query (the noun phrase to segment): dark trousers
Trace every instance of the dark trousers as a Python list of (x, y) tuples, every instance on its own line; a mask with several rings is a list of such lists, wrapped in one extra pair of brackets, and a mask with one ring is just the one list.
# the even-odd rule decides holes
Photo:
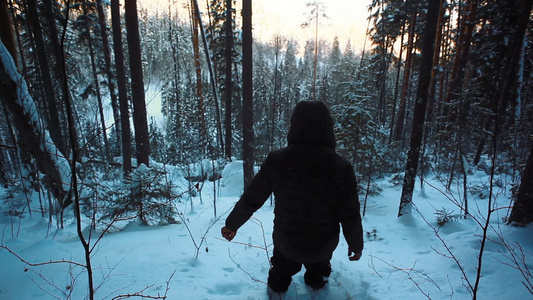
[(331, 273), (331, 268), (330, 261), (331, 257), (324, 261), (311, 263), (304, 263), (292, 260), (286, 257), (275, 248), (271, 260), (271, 264), (272, 266), (269, 272), (268, 283), (269, 286), (273, 291), (282, 293), (287, 291), (291, 283), (292, 277), (301, 270), (302, 264), (305, 266), (306, 270), (304, 277), (305, 283), (314, 289), (318, 289), (323, 288), (327, 280), (324, 277), (328, 278)]

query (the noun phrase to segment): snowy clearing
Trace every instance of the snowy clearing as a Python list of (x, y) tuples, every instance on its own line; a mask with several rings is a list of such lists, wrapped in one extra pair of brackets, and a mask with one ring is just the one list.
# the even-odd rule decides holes
[[(239, 231), (233, 243), (223, 240), (220, 235), (225, 216), (237, 200), (242, 190), (242, 173), (239, 169), (240, 164), (229, 164), (224, 171), (220, 184), (221, 191), (216, 204), (219, 218), (214, 218), (211, 183), (206, 183), (200, 204), (200, 198), (184, 199), (176, 205), (191, 232), (182, 224), (159, 227), (146, 227), (134, 222), (119, 232), (106, 234), (97, 245), (92, 260), (97, 290), (95, 299), (112, 299), (121, 295), (132, 295), (166, 296), (170, 299), (268, 299), (266, 282), (272, 248), (271, 239), (273, 208), (268, 201)], [(384, 190), (377, 196), (369, 197), (363, 223), (365, 233), (365, 248), (360, 262), (348, 262), (346, 243), (342, 239), (332, 259), (333, 272), (325, 290), (313, 293), (303, 282), (303, 270), (294, 277), (285, 299), (472, 299), (461, 272), (463, 267), (471, 286), (475, 281), (482, 229), (474, 219), (452, 219), (438, 230), (435, 212), (444, 208), (457, 215), (462, 212), (447, 198), (451, 195), (440, 192), (445, 188), (436, 178), (431, 178), (422, 192), (418, 182), (414, 200), (416, 208), (411, 216), (396, 217), (402, 187), (394, 187), (387, 178), (375, 182)], [(524, 278), (509, 259), (509, 251), (495, 233), (500, 232), (506, 242), (520, 256), (519, 245), (525, 253), (523, 266), (532, 269), (533, 227), (517, 228), (504, 225), (501, 220), (507, 213), (506, 209), (495, 211), (484, 253), (478, 299), (533, 299), (522, 282)], [(87, 295), (87, 277), (82, 268), (65, 262), (30, 267), (5, 249), (0, 249), (2, 268), (0, 275), (0, 299), (84, 299)], [(14, 222), (7, 216), (1, 215), (2, 244), (30, 263), (41, 263), (66, 260), (84, 264), (84, 255), (73, 221), (62, 230), (48, 229), (48, 222), (35, 214)], [(487, 210), (487, 199), (481, 199), (470, 194), (470, 206), (481, 221)], [(488, 185), (488, 177), (479, 171), (469, 178), (471, 186)], [(509, 203), (507, 191), (499, 191), (496, 207), (504, 207)], [(446, 247), (452, 252), (461, 267), (452, 259)], [(0, 200), (6, 195), (0, 189)], [(441, 242), (434, 227), (446, 245)], [(98, 233), (92, 233), (94, 242)], [(12, 233), (21, 232), (13, 238)]]

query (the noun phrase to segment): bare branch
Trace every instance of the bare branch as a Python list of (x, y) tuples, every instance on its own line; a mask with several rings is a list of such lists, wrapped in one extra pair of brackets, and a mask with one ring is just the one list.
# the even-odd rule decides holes
[(1, 248), (6, 250), (15, 256), (20, 260), (26, 264), (33, 267), (46, 265), (51, 264), (67, 263), (85, 268), (86, 268), (86, 266), (82, 264), (72, 261), (64, 260), (55, 261), (51, 260), (47, 262), (35, 263), (31, 263), (26, 260), (10, 249), (6, 246), (2, 245), (0, 245), (0, 249)]
[(247, 271), (242, 268), (241, 265), (236, 262), (231, 255), (230, 250), (228, 247), (228, 255), (232, 261), (237, 267), (250, 277), (253, 281), (260, 282), (266, 284), (268, 283), (254, 277)]

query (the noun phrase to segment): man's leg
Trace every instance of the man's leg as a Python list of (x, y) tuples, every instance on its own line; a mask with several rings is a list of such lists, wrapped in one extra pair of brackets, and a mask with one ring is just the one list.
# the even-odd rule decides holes
[(304, 280), (307, 285), (316, 290), (320, 289), (324, 287), (327, 281), (327, 279), (330, 275), (332, 270), (331, 268), (330, 259), (320, 262), (312, 263), (308, 263), (304, 264), (306, 269), (305, 275), (304, 276)]
[(285, 257), (275, 248), (272, 256), (271, 261), (272, 266), (269, 272), (268, 283), (269, 287), (275, 292), (282, 293), (286, 292), (291, 283), (292, 276), (297, 273), (301, 270), (302, 264), (298, 262), (289, 259)]

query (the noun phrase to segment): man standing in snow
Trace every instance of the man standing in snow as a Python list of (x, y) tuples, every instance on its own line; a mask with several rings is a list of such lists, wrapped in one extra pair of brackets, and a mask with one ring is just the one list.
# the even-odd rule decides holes
[(322, 101), (302, 101), (297, 104), (293, 112), (288, 137), (288, 146), (270, 153), (226, 220), (226, 226), (222, 228), (222, 236), (231, 241), (235, 236), (237, 231), (264, 203), (273, 192), (275, 197), (273, 240), (274, 248), (268, 280), (268, 286), (273, 292), (282, 293), (287, 291), (293, 275), (299, 272), (303, 264), (306, 269), (304, 280), (307, 285), (316, 290), (323, 288), (331, 271), (330, 259), (339, 242), (340, 224), (348, 246), (349, 261), (360, 260), (363, 248), (363, 234), (357, 190), (357, 184), (353, 169), (349, 162), (335, 153), (335, 141), (332, 119), (328, 109)]

